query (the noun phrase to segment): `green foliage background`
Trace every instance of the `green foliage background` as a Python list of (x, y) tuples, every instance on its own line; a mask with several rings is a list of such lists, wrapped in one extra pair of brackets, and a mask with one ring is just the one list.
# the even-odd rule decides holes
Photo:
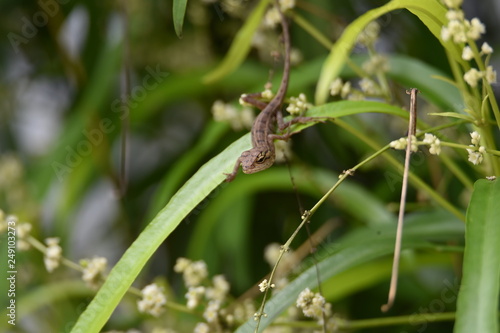
[[(292, 69), (288, 97), (304, 92), (310, 101), (322, 104), (310, 110), (311, 115), (335, 117), (335, 121), (313, 126), (293, 138), (293, 158), (290, 169), (280, 164), (258, 175), (239, 175), (231, 185), (221, 182), (241, 151), (250, 147), (248, 130), (234, 131), (226, 124), (213, 122), (210, 108), (218, 98), (236, 105), (240, 93), (261, 91), (272, 68), (274, 87), (279, 83), (281, 69), (263, 52), (251, 47), (251, 39), (266, 7), (266, 1), (205, 4), (198, 1), (189, 1), (180, 39), (180, 17), (174, 27), (173, 7), (182, 12), (182, 1), (174, 5), (169, 1), (127, 2), (127, 22), (120, 2), (80, 1), (5, 1), (0, 5), (2, 34), (0, 58), (2, 71), (0, 127), (1, 177), (0, 209), (32, 224), (34, 238), (60, 237), (65, 257), (77, 263), (82, 257), (106, 256), (113, 270), (98, 296), (81, 282), (80, 273), (63, 267), (50, 274), (44, 268), (43, 255), (35, 250), (17, 252), (18, 278), (17, 283), (18, 325), (11, 327), (2, 319), (0, 326), (14, 332), (89, 332), (137, 328), (149, 333), (155, 325), (189, 332), (201, 318), (199, 313), (189, 314), (170, 309), (159, 320), (140, 314), (135, 307), (138, 297), (126, 292), (131, 285), (141, 288), (155, 280), (165, 287), (169, 301), (183, 304), (186, 290), (179, 275), (171, 271), (178, 256), (207, 262), (211, 275), (224, 274), (231, 283), (231, 292), (235, 299), (261, 280), (270, 269), (263, 259), (263, 248), (272, 242), (285, 243), (300, 222), (299, 206), (289, 176), (293, 176), (304, 208), (311, 208), (337, 180), (340, 174), (406, 133), (407, 87), (420, 88), (419, 122), (422, 129), (449, 125), (438, 133), (444, 140), (469, 145), (472, 126), (465, 121), (450, 127), (454, 119), (427, 115), (431, 112), (463, 113), (466, 104), (459, 88), (435, 77), (454, 77), (448, 59), (460, 59), (460, 50), (452, 45), (441, 45), (434, 35), (439, 35), (440, 24), (428, 17), (443, 18), (445, 10), (432, 0), (419, 2), (421, 7), (433, 8), (429, 16), (411, 1), (365, 1), (316, 1), (300, 1), (291, 21), (293, 47), (301, 51), (304, 59)], [(322, 237), (317, 247), (323, 293), (339, 317), (352, 321), (348, 328), (361, 332), (452, 331), (457, 309), (457, 331), (494, 332), (498, 302), (490, 290), (498, 290), (498, 260), (490, 261), (497, 249), (499, 183), (483, 181), (472, 187), (477, 179), (498, 174), (498, 157), (490, 157), (478, 168), (468, 162), (465, 150), (444, 148), (440, 157), (430, 156), (425, 149), (414, 156), (399, 290), (394, 308), (387, 315), (380, 312), (388, 290), (402, 168), (402, 152), (389, 150), (365, 165), (339, 187), (313, 216), (310, 226), (313, 233), (333, 218), (338, 228)], [(392, 105), (376, 101), (337, 101), (328, 97), (328, 85), (335, 76), (356, 78), (355, 72), (345, 64), (347, 59), (358, 66), (368, 57), (364, 49), (353, 46), (357, 33), (378, 14), (383, 32), (377, 46), (389, 58)], [(310, 256), (297, 265), (296, 279), (268, 303), (266, 326), (292, 304), (301, 290), (318, 284)], [(121, 194), (120, 163), (123, 132), (127, 133), (127, 190)], [(478, 12), (489, 30), (485, 38), (495, 50), (500, 47), (491, 14)], [(482, 288), (467, 290), (456, 304), (463, 264), (467, 284)], [(130, 97), (123, 92), (123, 67), (131, 71)], [(81, 46), (72, 52), (63, 40), (66, 32), (72, 41), (81, 40)], [(308, 234), (302, 229), (291, 248), (307, 243)], [(1, 301), (5, 305), (6, 271), (1, 271)], [(48, 18), (46, 24), (29, 28), (42, 11)], [(492, 148), (498, 146), (498, 127), (491, 124)], [(239, 331), (254, 331), (252, 319), (240, 327)], [(129, 48), (124, 47), (123, 24), (127, 24)], [(71, 30), (68, 18), (84, 24)], [(466, 16), (478, 9), (465, 3)], [(464, 232), (474, 245), (465, 247), (464, 255)], [(12, 33), (24, 38), (15, 46)], [(422, 313), (429, 313), (424, 321), (414, 321)], [(465, 226), (465, 220), (482, 221)], [(495, 52), (491, 62), (499, 61)]]

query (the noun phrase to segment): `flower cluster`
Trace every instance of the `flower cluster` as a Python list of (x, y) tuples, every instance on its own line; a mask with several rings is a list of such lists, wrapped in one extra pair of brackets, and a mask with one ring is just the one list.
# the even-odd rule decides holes
[[(430, 154), (435, 155), (439, 155), (441, 152), (441, 141), (434, 135), (429, 133), (425, 133), (423, 141), (418, 141), (416, 136), (412, 136), (411, 143), (412, 144), (411, 151), (414, 152), (418, 152), (418, 146), (423, 144), (424, 145), (428, 145)], [(401, 139), (395, 140), (390, 143), (390, 147), (399, 150), (405, 150), (407, 146), (407, 137), (402, 137)]]
[(148, 313), (156, 317), (157, 317), (163, 312), (166, 301), (166, 297), (163, 292), (164, 289), (153, 283), (147, 286), (141, 290), (142, 299), (137, 302), (137, 305), (140, 312), (144, 313)]
[(251, 128), (254, 120), (254, 116), (253, 112), (251, 108), (245, 107), (239, 112), (233, 105), (225, 103), (219, 100), (214, 102), (212, 108), (212, 112), (214, 120), (222, 122), (228, 122), (233, 129), (237, 131), (246, 128)]
[[(448, 24), (441, 29), (441, 38), (445, 41), (451, 40), (455, 43), (471, 43), (479, 39), (486, 30), (484, 25), (477, 17), (470, 20), (464, 19), (464, 14), (460, 7), (463, 1), (459, 0), (445, 0), (444, 3), (449, 9), (447, 13)], [(496, 83), (496, 72), (492, 66), (485, 66), (485, 70), (479, 70), (473, 67), (465, 73), (463, 77), (466, 82), (472, 87), (476, 87), (479, 81), (484, 78), (489, 83)], [(462, 49), (462, 59), (469, 61), (475, 57), (475, 51), (471, 46), (467, 45)], [(483, 42), (479, 56), (484, 55), (488, 56), (494, 51), (489, 44)]]
[(55, 237), (45, 239), (47, 246), (45, 251), (44, 262), (46, 268), (48, 272), (54, 271), (59, 265), (62, 258), (62, 249), (59, 245), (59, 238)]
[(480, 146), (480, 134), (475, 131), (471, 133), (470, 134), (471, 138), (471, 142), (470, 149), (467, 149), (468, 155), (468, 161), (469, 161), (475, 165), (481, 164), (483, 160), (483, 155), (486, 151), (485, 147), (484, 146)]
[(345, 88), (344, 89), (344, 84), (341, 78), (336, 78), (330, 85), (330, 94), (333, 96), (340, 95), (344, 99), (347, 95), (349, 91), (350, 87), (350, 82), (347, 82), (345, 85), (349, 87)]
[(429, 152), (434, 155), (439, 155), (441, 151), (441, 142), (436, 136), (429, 133), (425, 133), (423, 143), (429, 145)]
[(303, 314), (307, 317), (313, 318), (322, 321), (324, 312), (326, 316), (331, 316), (331, 309), (330, 304), (326, 302), (323, 296), (318, 293), (313, 293), (309, 288), (305, 288), (299, 295), (296, 302), (297, 307), (302, 310)]
[(174, 267), (174, 271), (178, 273), (182, 273), (185, 284), (187, 287), (191, 287), (200, 285), (203, 280), (208, 277), (208, 273), (206, 263), (202, 261), (192, 261), (186, 258), (178, 258), (178, 259)]
[(312, 106), (311, 105), (311, 104), (307, 102), (307, 98), (304, 93), (300, 93), (298, 97), (290, 97), (290, 103), (286, 109), (289, 113), (293, 115), (297, 115), (302, 113)]
[[(280, 23), (281, 19), (281, 15), (280, 15), (276, 6), (273, 6), (273, 7), (269, 9), (264, 17), (264, 25), (268, 27), (273, 27)], [(295, 6), (295, 0), (280, 0), (279, 3), (280, 9), (283, 13), (290, 9), (293, 9)]]
[(358, 43), (366, 46), (369, 47), (373, 46), (376, 41), (377, 40), (380, 33), (380, 25), (375, 21), (370, 21), (372, 22), (368, 23), (364, 30), (358, 35), (357, 40)]
[(224, 321), (225, 324), (230, 325), (234, 322), (234, 315), (228, 313), (221, 306), (226, 302), (230, 287), (228, 282), (223, 275), (217, 275), (212, 278), (211, 283), (207, 280), (208, 272), (205, 262), (201, 261), (192, 261), (186, 258), (178, 258), (174, 270), (178, 273), (182, 273), (185, 285), (188, 287), (188, 291), (185, 295), (187, 302), (187, 308), (194, 310), (205, 302), (205, 309), (203, 313), (203, 317), (206, 322), (196, 324), (195, 332), (205, 332), (212, 331), (213, 327), (220, 325), (220, 321)]
[(362, 67), (367, 76), (362, 78), (359, 82), (359, 86), (360, 90), (353, 88), (351, 82), (343, 82), (341, 78), (337, 78), (330, 84), (330, 95), (335, 96), (339, 95), (342, 99), (355, 100), (361, 100), (368, 96), (380, 96), (383, 94), (379, 83), (370, 76), (389, 71), (389, 68), (387, 58), (381, 55), (375, 54), (363, 63)]
[(370, 75), (381, 73), (383, 73), (389, 71), (389, 66), (388, 59), (386, 56), (379, 54), (374, 54), (367, 60), (363, 63), (362, 67), (365, 72)]
[(80, 265), (83, 267), (83, 271), (82, 278), (87, 284), (91, 288), (96, 289), (99, 287), (102, 277), (103, 279), (103, 274), (107, 267), (107, 259), (103, 257), (96, 257), (90, 260), (84, 259), (80, 261)]
[(496, 77), (497, 79), (496, 72), (492, 66), (487, 66), (485, 71), (480, 71), (475, 68), (472, 68), (465, 73), (464, 76), (464, 80), (473, 88), (477, 86), (479, 80), (483, 78), (485, 78), (488, 83), (496, 83)]
[[(390, 147), (395, 149), (398, 150), (405, 150), (408, 144), (408, 140), (407, 137), (403, 137), (399, 139), (394, 141), (390, 142)], [(417, 152), (418, 150), (418, 142), (416, 137), (412, 135), (411, 142), (411, 151), (413, 152)]]
[(18, 241), (17, 239), (17, 248), (21, 251), (27, 250), (30, 248), (30, 244), (27, 240), (28, 236), (29, 236), (32, 229), (32, 225), (29, 223), (24, 222), (16, 225)]
[(262, 292), (264, 292), (268, 289), (276, 287), (275, 286), (275, 284), (271, 283), (266, 279), (265, 279), (257, 286), (259, 286), (259, 290)]

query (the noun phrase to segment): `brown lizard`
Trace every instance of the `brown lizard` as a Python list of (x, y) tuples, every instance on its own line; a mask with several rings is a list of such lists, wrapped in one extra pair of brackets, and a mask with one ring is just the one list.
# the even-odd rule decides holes
[(243, 95), (242, 99), (246, 102), (253, 104), (263, 109), (255, 120), (251, 130), (252, 146), (250, 150), (244, 151), (237, 160), (232, 172), (227, 175), (226, 182), (232, 181), (235, 177), (241, 164), (243, 172), (247, 174), (255, 173), (266, 169), (273, 165), (275, 160), (275, 152), (274, 139), (286, 140), (294, 133), (288, 133), (283, 135), (279, 135), (274, 133), (277, 121), (279, 130), (286, 128), (295, 123), (311, 121), (313, 118), (305, 117), (294, 118), (291, 122), (283, 123), (280, 107), (281, 108), (288, 86), (290, 67), (290, 51), (291, 45), (288, 24), (284, 15), (279, 8), (279, 4), (276, 4), (281, 18), (281, 22), (285, 51), (283, 76), (278, 91), (272, 100), (266, 105), (263, 102), (254, 100), (248, 95)]

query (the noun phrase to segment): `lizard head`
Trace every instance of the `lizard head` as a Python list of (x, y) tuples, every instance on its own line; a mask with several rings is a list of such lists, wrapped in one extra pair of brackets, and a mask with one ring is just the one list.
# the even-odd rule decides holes
[(273, 150), (267, 149), (255, 148), (251, 149), (243, 152), (240, 158), (243, 171), (246, 174), (250, 174), (258, 172), (266, 169), (273, 165), (275, 158), (275, 154)]

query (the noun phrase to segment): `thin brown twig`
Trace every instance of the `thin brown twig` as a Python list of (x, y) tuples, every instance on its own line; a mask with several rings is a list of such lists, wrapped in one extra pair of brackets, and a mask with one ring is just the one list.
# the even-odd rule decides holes
[(412, 137), (414, 137), (416, 130), (416, 114), (417, 102), (416, 98), (418, 91), (415, 87), (407, 91), (407, 94), (410, 94), (410, 114), (405, 161), (402, 186), (397, 228), (394, 254), (392, 272), (387, 304), (382, 305), (381, 311), (386, 312), (393, 306), (397, 288), (399, 265), (401, 249), (404, 216), (407, 190), (409, 170), (411, 154)]

